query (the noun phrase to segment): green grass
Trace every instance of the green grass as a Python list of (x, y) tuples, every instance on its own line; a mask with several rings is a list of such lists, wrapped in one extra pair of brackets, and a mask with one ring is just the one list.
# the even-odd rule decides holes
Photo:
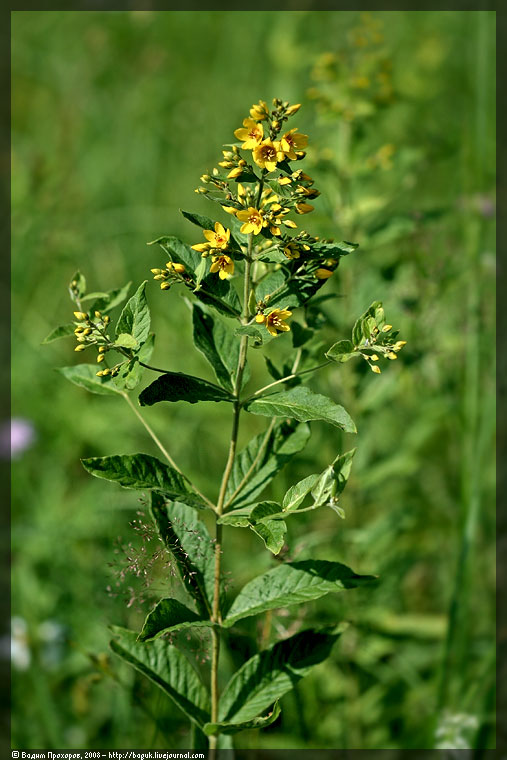
[[(356, 317), (377, 297), (408, 344), (379, 378), (355, 361), (326, 371), (311, 383), (343, 404), (358, 423), (358, 440), (315, 423), (309, 448), (275, 480), (271, 495), (277, 499), (292, 482), (327, 465), (343, 447), (359, 446), (344, 499), (345, 522), (332, 512), (302, 516), (289, 529), (293, 555), (339, 560), (380, 577), (381, 585), (307, 605), (304, 624), (342, 619), (350, 623), (328, 666), (319, 669), (282, 701), (282, 718), (263, 734), (244, 735), (237, 746), (402, 749), (435, 747), (435, 728), (447, 716), (472, 715), (475, 729), (462, 718), (444, 726), (452, 742), (494, 747), (494, 233), (494, 14), (489, 12), (381, 12), (396, 98), (369, 117), (349, 124), (319, 112), (306, 90), (320, 85), (310, 74), (321, 53), (343, 49), (359, 15), (351, 11), (13, 12), (12, 35), (13, 107), (13, 244), (12, 275), (13, 414), (31, 420), (38, 438), (13, 464), (13, 613), (26, 621), (31, 666), (14, 672), (13, 742), (18, 748), (189, 747), (188, 726), (155, 689), (111, 659), (103, 669), (90, 657), (107, 652), (107, 623), (140, 627), (142, 612), (125, 604), (136, 578), (127, 578), (118, 597), (108, 595), (115, 538), (137, 542), (129, 523), (140, 506), (136, 495), (90, 478), (78, 461), (87, 456), (156, 450), (124, 402), (89, 395), (66, 382), (53, 368), (76, 362), (71, 341), (40, 346), (46, 334), (72, 314), (65, 285), (78, 267), (97, 291), (143, 280), (164, 261), (145, 242), (173, 233), (193, 244), (201, 233), (182, 218), (179, 208), (210, 214), (209, 204), (193, 192), (203, 171), (211, 169), (252, 103), (277, 96), (303, 104), (297, 123), (311, 138), (305, 169), (323, 192), (306, 224), (319, 235), (359, 241), (360, 251), (342, 260), (338, 277), (325, 286), (341, 297), (327, 304), (326, 340), (347, 337)], [(226, 452), (227, 410), (213, 403), (196, 407), (179, 404), (142, 411), (178, 461), (202, 488), (215, 495)], [(209, 378), (203, 357), (189, 350), (191, 331), (186, 304), (174, 291), (165, 295), (152, 283), (148, 288), (157, 340), (153, 363)], [(271, 563), (255, 537), (229, 529), (226, 567), (234, 587)], [(395, 146), (392, 169), (363, 169), (367, 159), (386, 143)], [(44, 642), (44, 620), (62, 626), (62, 641)], [(268, 382), (261, 357), (254, 355), (252, 387)], [(274, 615), (272, 635), (282, 635), (297, 620)], [(228, 651), (223, 678), (247, 653)], [(242, 442), (262, 428), (257, 417), (242, 434)], [(167, 589), (172, 582), (160, 568), (153, 583)], [(284, 351), (282, 339), (270, 348), (273, 359)], [(205, 639), (188, 644), (201, 657)]]

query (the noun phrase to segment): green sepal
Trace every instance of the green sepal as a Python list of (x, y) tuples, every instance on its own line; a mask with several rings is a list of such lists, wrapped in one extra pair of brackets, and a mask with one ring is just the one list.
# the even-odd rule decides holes
[(281, 710), (278, 699), (273, 706), (272, 710), (265, 716), (260, 716), (241, 723), (229, 723), (225, 722), (215, 723), (207, 723), (204, 727), (204, 733), (209, 736), (220, 734), (232, 735), (245, 730), (265, 728), (275, 722), (281, 713)]

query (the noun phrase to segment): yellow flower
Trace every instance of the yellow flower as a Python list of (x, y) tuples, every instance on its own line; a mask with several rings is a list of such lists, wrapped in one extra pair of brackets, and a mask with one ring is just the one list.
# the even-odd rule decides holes
[(300, 109), (301, 105), (302, 104), (294, 104), (286, 109), (286, 115), (290, 116), (294, 114)]
[(251, 150), (256, 147), (257, 144), (262, 141), (264, 135), (263, 132), (263, 126), (250, 118), (246, 118), (243, 122), (243, 128), (240, 128), (234, 131), (234, 134), (237, 139), (243, 142), (242, 149), (247, 150)]
[(266, 102), (260, 100), (258, 104), (254, 104), (251, 108), (250, 113), (251, 118), (257, 121), (261, 121), (267, 118), (269, 111)]
[(306, 146), (308, 142), (308, 136), (303, 134), (297, 134), (297, 128), (294, 128), (282, 136), (279, 142), (278, 154), (278, 160), (281, 161), (286, 157), (292, 160), (296, 160), (297, 156), (295, 151), (300, 150)]
[(284, 249), (283, 251), (286, 257), (290, 259), (296, 259), (300, 257), (300, 250), (298, 246), (293, 243), (289, 243)]
[(210, 272), (212, 273), (219, 272), (219, 279), (229, 279), (233, 275), (234, 271), (234, 261), (228, 256), (224, 254), (220, 254), (222, 255), (212, 257), (212, 264), (210, 268)]
[(304, 214), (312, 212), (314, 210), (314, 206), (311, 206), (313, 205), (302, 202), (300, 202), (296, 204), (296, 212), (300, 214)]
[(193, 249), (202, 252), (211, 248), (218, 249), (226, 249), (228, 245), (230, 237), (230, 230), (224, 228), (220, 222), (215, 222), (214, 230), (203, 230), (204, 236), (208, 242), (192, 246)]
[(285, 320), (292, 315), (292, 312), (285, 309), (273, 309), (265, 318), (265, 325), (268, 331), (272, 336), (276, 337), (279, 332), (285, 332), (290, 331), (290, 326), (284, 323)]
[(277, 161), (277, 145), (268, 138), (257, 144), (253, 151), (253, 158), (256, 164), (261, 168), (265, 169), (270, 172), (275, 170)]
[(240, 229), (241, 233), (246, 234), (253, 232), (255, 235), (259, 234), (264, 224), (264, 220), (261, 212), (253, 207), (249, 207), (248, 209), (237, 212), (236, 216), (239, 220), (244, 222)]

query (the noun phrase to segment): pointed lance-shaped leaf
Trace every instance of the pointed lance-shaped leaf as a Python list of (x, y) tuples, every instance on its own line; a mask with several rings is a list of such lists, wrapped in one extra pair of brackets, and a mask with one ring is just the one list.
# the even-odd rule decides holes
[(205, 357), (213, 368), (217, 378), (221, 385), (229, 391), (233, 390), (235, 377), (238, 365), (240, 349), (240, 340), (236, 337), (232, 326), (220, 318), (214, 317), (206, 311), (198, 304), (194, 302), (192, 315), (193, 321), (193, 336), (194, 344)]
[(334, 593), (372, 583), (376, 580), (374, 576), (360, 575), (341, 563), (322, 560), (305, 560), (299, 562), (285, 563), (269, 571), (247, 583), (234, 600), (224, 619), (224, 625), (228, 627), (234, 624), (237, 620), (269, 610), (304, 603), (318, 598), (330, 592)]
[(166, 500), (159, 494), (152, 491), (151, 502), (151, 513), (161, 539), (175, 559), (183, 584), (196, 603), (199, 616), (203, 618), (210, 618), (214, 591), (214, 545), (203, 522), (197, 518), (195, 513), (186, 509), (185, 505), (175, 501)]
[(307, 386), (297, 386), (288, 391), (279, 392), (252, 400), (245, 407), (249, 412), (272, 417), (276, 416), (291, 417), (302, 422), (313, 420), (323, 420), (342, 429), (346, 432), (356, 432), (356, 427), (350, 416), (343, 407), (337, 404), (327, 397), (312, 391)]
[(73, 366), (58, 368), (58, 371), (67, 379), (74, 384), (87, 390), (87, 391), (101, 395), (117, 395), (122, 392), (116, 388), (110, 377), (96, 377), (97, 365), (81, 364)]
[(127, 297), (131, 286), (131, 282), (128, 282), (125, 286), (102, 293), (89, 294), (81, 300), (86, 301), (92, 300), (93, 302), (88, 308), (91, 313), (93, 313), (97, 310), (103, 314), (107, 314), (122, 303)]
[(140, 406), (151, 406), (156, 403), (163, 401), (175, 402), (180, 401), (185, 401), (192, 404), (202, 401), (212, 401), (216, 402), (225, 401), (234, 402), (234, 396), (229, 392), (212, 383), (200, 378), (182, 373), (168, 372), (161, 375), (146, 388), (142, 392), (139, 397)]
[(309, 425), (283, 422), (278, 422), (269, 434), (262, 433), (254, 437), (236, 457), (228, 483), (226, 494), (226, 503), (230, 501), (230, 508), (236, 508), (253, 502), (288, 461), (297, 453), (304, 449), (309, 439), (311, 431)]
[(119, 318), (116, 328), (116, 336), (126, 333), (134, 337), (138, 344), (144, 343), (147, 339), (149, 334), (151, 321), (149, 308), (146, 298), (145, 292), (147, 281), (144, 281), (139, 287), (136, 292), (129, 300), (124, 307)]
[(220, 734), (231, 735), (247, 730), (265, 728), (275, 722), (281, 713), (281, 709), (277, 700), (271, 710), (267, 715), (254, 718), (250, 720), (238, 723), (231, 722), (207, 723), (204, 727), (204, 733), (209, 736)]
[(113, 625), (111, 629), (114, 637), (110, 643), (112, 651), (160, 687), (188, 717), (192, 721), (202, 727), (210, 720), (210, 701), (208, 692), (196, 671), (184, 654), (166, 640), (160, 639), (150, 642), (138, 642), (136, 633)]
[(194, 612), (177, 600), (172, 598), (163, 598), (156, 605), (148, 614), (146, 618), (141, 632), (138, 637), (138, 641), (146, 641), (155, 639), (164, 634), (188, 628), (205, 627), (213, 625), (209, 618), (204, 618)]
[(237, 723), (252, 720), (297, 684), (313, 667), (326, 659), (341, 631), (335, 627), (319, 630), (305, 630), (272, 646), (251, 658), (236, 672), (227, 685), (220, 699), (219, 717), (220, 722)]
[(155, 334), (151, 332), (146, 341), (140, 348), (136, 350), (132, 358), (121, 365), (118, 374), (114, 377), (113, 381), (116, 387), (120, 389), (132, 390), (137, 386), (141, 379), (144, 369), (141, 365), (141, 362), (145, 363), (149, 362), (154, 346)]
[(74, 332), (76, 325), (73, 323), (69, 323), (57, 327), (50, 332), (42, 342), (43, 345), (53, 342), (55, 340), (65, 337), (74, 336)]
[(94, 457), (81, 460), (85, 469), (93, 475), (116, 483), (125, 488), (140, 490), (153, 490), (165, 494), (168, 498), (177, 499), (194, 508), (204, 508), (205, 504), (201, 498), (189, 490), (183, 477), (178, 471), (154, 457), (140, 453), (131, 455), (117, 455), (102, 457)]

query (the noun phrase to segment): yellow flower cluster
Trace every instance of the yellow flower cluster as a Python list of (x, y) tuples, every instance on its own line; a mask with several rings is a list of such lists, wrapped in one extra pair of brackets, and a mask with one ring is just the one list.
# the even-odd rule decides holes
[[(90, 346), (95, 346), (98, 350), (97, 363), (104, 363), (106, 351), (112, 345), (106, 332), (107, 327), (111, 318), (107, 315), (102, 316), (101, 312), (96, 310), (93, 315), (80, 311), (74, 311), (75, 322), (76, 326), (74, 332), (78, 344), (74, 350), (80, 353)], [(96, 376), (101, 377), (109, 375), (114, 376), (118, 373), (121, 365), (117, 365), (111, 368), (106, 368), (97, 372)]]
[(161, 290), (169, 290), (173, 282), (178, 281), (184, 281), (183, 275), (185, 271), (185, 267), (183, 264), (167, 261), (165, 269), (155, 268), (150, 269), (154, 276), (154, 280), (159, 281)]

